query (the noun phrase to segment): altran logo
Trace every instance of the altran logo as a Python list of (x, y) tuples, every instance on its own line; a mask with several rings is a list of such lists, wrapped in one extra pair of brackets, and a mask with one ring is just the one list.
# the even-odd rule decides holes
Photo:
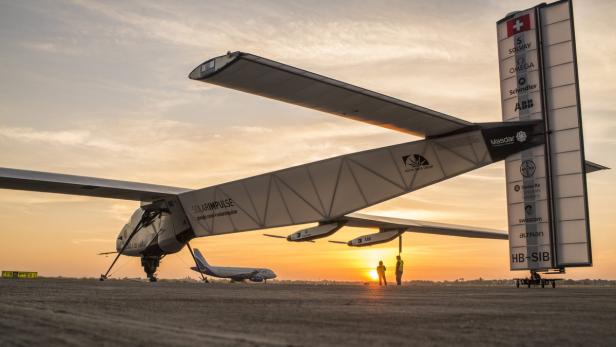
[(515, 136), (507, 136), (499, 138), (495, 138), (490, 140), (491, 145), (496, 147), (499, 146), (503, 146), (512, 144), (516, 142), (516, 141), (522, 143), (526, 141), (527, 139), (527, 135), (525, 131), (518, 131)]
[(519, 142), (525, 142), (527, 138), (527, 136), (526, 132), (522, 131), (518, 131), (516, 135), (516, 140)]

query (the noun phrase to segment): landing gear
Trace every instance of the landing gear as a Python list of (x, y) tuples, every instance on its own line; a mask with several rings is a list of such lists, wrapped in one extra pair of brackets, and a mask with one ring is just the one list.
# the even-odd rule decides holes
[[(101, 274), (100, 281), (103, 281), (109, 278), (109, 274), (114, 265), (130, 243), (133, 238), (141, 228), (157, 218), (165, 209), (154, 206), (155, 207), (146, 209), (142, 215), (140, 220), (125, 241), (122, 247), (118, 252), (114, 260), (108, 269), (105, 274)], [(159, 256), (142, 256), (142, 265), (151, 283), (157, 281), (154, 276), (155, 270), (159, 265), (161, 257)]]
[(155, 273), (158, 266), (159, 266), (161, 257), (159, 256), (145, 256), (145, 255), (141, 257), (141, 263), (148, 278), (150, 282), (156, 282), (157, 278), (155, 277)]

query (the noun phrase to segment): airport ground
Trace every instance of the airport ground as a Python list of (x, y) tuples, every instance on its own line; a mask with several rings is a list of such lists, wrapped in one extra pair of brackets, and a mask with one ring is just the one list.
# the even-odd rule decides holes
[(512, 285), (502, 286), (470, 285), (416, 285), (380, 287), (372, 285), (209, 283), (162, 281), (157, 283), (123, 280), (36, 279), (32, 280), (0, 280), (0, 346), (21, 345), (257, 345), (311, 346), (318, 345), (579, 345), (616, 345), (616, 286), (577, 286), (550, 288), (516, 288)]

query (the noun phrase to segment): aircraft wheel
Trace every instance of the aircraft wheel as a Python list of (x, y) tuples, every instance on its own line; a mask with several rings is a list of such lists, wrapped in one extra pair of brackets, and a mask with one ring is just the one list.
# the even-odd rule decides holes
[(541, 280), (540, 285), (541, 283), (541, 288), (544, 288), (545, 287), (545, 283), (544, 280)]
[(516, 280), (516, 288), (519, 288), (520, 286), (520, 281), (518, 280)]
[(554, 280), (552, 283), (552, 288), (555, 288), (556, 287), (556, 283)]

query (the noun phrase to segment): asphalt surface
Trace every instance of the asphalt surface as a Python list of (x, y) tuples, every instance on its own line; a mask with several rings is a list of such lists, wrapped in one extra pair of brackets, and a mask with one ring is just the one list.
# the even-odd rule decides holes
[(381, 288), (373, 285), (364, 285), (201, 283), (166, 282), (150, 283), (126, 280), (99, 282), (95, 280), (37, 279), (33, 280), (0, 280), (0, 345), (218, 345), (293, 345), (301, 346), (330, 345), (550, 345), (616, 345), (616, 287), (516, 288), (512, 286), (461, 286), (425, 285)]

